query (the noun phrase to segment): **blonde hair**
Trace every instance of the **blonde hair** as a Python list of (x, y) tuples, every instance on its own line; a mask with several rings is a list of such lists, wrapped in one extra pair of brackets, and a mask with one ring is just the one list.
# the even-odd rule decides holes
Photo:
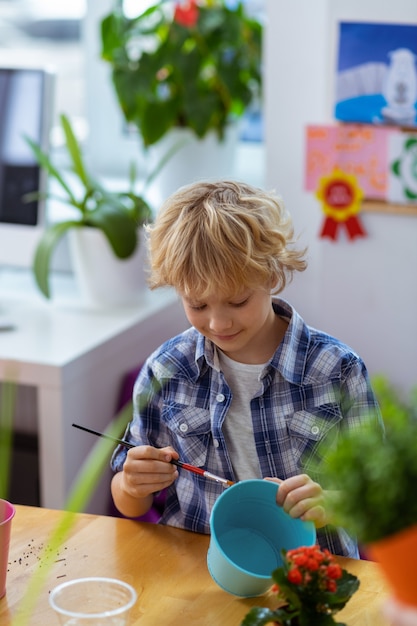
[(149, 285), (151, 289), (163, 286), (173, 286), (180, 294), (203, 298), (215, 289), (224, 293), (236, 295), (246, 288), (264, 286), (276, 294), (282, 291), (295, 270), (302, 271), (308, 266), (304, 258), (305, 250), (296, 250), (289, 247), (293, 242), (293, 230), (291, 218), (285, 210), (282, 202), (277, 196), (246, 184), (226, 180), (213, 182), (199, 182), (181, 188), (166, 200), (154, 222), (146, 227), (149, 245), (150, 263)]

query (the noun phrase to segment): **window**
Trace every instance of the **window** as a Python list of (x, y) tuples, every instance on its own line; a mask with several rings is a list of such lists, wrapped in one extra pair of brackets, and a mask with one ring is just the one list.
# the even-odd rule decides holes
[(0, 0), (0, 39), (1, 61), (3, 66), (27, 65), (29, 63), (34, 66), (49, 67), (56, 72), (55, 91), (54, 120), (60, 111), (64, 111), (77, 118), (83, 119), (85, 115), (83, 72), (82, 22), (86, 11), (86, 0)]
[[(141, 159), (135, 138), (125, 136), (125, 127), (109, 77), (109, 67), (100, 59), (98, 34), (95, 38), (101, 18), (110, 10), (114, 0), (90, 0), (87, 7), (87, 0), (0, 0), (0, 42), (1, 62), (3, 66), (27, 64), (29, 59), (34, 66), (50, 67), (55, 73), (55, 94), (52, 119), (53, 123), (51, 146), (57, 150), (62, 140), (58, 117), (63, 112), (69, 116), (80, 139), (88, 138), (92, 166), (105, 174), (112, 172), (116, 175), (125, 173), (132, 158), (138, 158), (139, 168)], [(262, 140), (262, 121), (260, 111), (256, 107), (249, 112), (245, 121), (242, 138), (250, 142)], [(245, 0), (251, 11), (259, 17), (263, 14), (264, 0)], [(127, 7), (133, 4), (137, 6), (139, 0), (125, 0)], [(150, 5), (154, 0), (146, 0)]]

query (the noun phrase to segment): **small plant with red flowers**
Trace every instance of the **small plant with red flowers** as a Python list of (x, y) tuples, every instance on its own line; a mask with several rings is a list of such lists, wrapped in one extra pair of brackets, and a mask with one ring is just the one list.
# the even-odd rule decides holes
[(326, 549), (322, 550), (317, 546), (299, 548), (282, 552), (283, 565), (272, 573), (274, 584), (271, 589), (271, 593), (276, 594), (280, 604), (276, 610), (263, 607), (255, 607), (250, 610), (240, 626), (262, 626), (273, 623), (283, 626), (330, 626), (335, 624), (344, 625), (334, 620), (334, 614), (341, 610), (359, 587), (359, 581), (357, 577), (348, 572), (339, 565), (333, 555)]

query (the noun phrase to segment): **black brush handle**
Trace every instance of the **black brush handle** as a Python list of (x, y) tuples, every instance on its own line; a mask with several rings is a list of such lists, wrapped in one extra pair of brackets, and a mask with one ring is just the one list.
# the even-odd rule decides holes
[(106, 434), (93, 430), (77, 424), (73, 423), (72, 426), (76, 428), (80, 429), (94, 435), (108, 439), (114, 442), (124, 446), (128, 448), (132, 448), (136, 446), (122, 439), (115, 438)]

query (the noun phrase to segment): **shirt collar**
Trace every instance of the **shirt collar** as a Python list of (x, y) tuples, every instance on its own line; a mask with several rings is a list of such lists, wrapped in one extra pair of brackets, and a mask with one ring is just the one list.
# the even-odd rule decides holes
[(289, 303), (279, 298), (273, 298), (272, 303), (275, 313), (288, 320), (289, 324), (286, 332), (271, 361), (271, 365), (277, 369), (287, 381), (297, 384), (301, 384), (303, 379), (310, 340), (310, 330), (301, 317)]
[(195, 357), (195, 362), (198, 372), (198, 376), (202, 376), (209, 366), (219, 371), (218, 359), (216, 353), (214, 344), (197, 331), (196, 330), (198, 336), (196, 344)]
[[(275, 313), (288, 321), (289, 325), (283, 339), (272, 358), (267, 368), (272, 367), (279, 371), (284, 378), (290, 382), (297, 384), (302, 384), (310, 339), (310, 330), (301, 317), (289, 303), (279, 298), (273, 297), (272, 303)], [(202, 376), (209, 366), (219, 372), (219, 363), (214, 344), (198, 332), (195, 355), (195, 362), (198, 372), (197, 377)]]

